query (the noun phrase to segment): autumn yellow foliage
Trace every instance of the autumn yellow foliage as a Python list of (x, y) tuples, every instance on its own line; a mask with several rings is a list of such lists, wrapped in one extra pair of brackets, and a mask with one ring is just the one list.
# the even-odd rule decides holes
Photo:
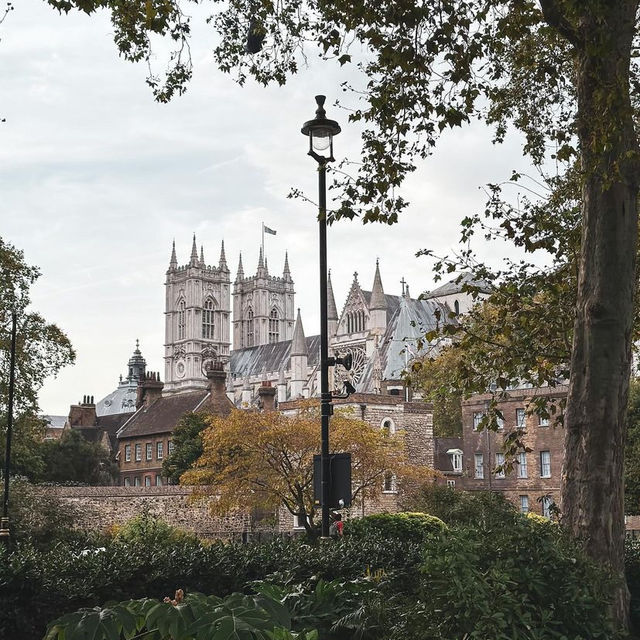
[[(318, 403), (310, 402), (289, 416), (278, 412), (260, 412), (235, 410), (227, 417), (210, 417), (208, 426), (202, 433), (204, 452), (193, 468), (182, 475), (181, 484), (202, 485), (201, 493), (212, 495), (211, 508), (213, 513), (220, 515), (236, 512), (267, 511), (274, 513), (282, 506), (299, 518), (299, 522), (310, 532), (315, 530), (317, 511), (313, 501), (313, 455), (320, 452), (320, 417)], [(350, 452), (352, 461), (352, 500), (357, 501), (372, 499), (380, 495), (385, 472), (394, 473), (398, 487), (406, 480), (423, 480), (434, 472), (425, 467), (413, 465), (408, 462), (403, 431), (392, 434), (382, 428), (375, 428), (344, 410), (336, 410), (330, 421), (330, 452)]]

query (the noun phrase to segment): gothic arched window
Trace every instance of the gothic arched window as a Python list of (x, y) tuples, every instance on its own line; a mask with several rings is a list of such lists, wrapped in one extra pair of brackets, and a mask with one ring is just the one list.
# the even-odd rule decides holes
[(254, 345), (254, 314), (252, 308), (250, 307), (247, 312), (246, 317), (246, 345), (244, 346), (250, 347)]
[(185, 338), (186, 330), (186, 305), (184, 300), (181, 300), (178, 304), (177, 322), (177, 326), (178, 340)]
[(271, 311), (269, 319), (269, 343), (275, 343), (279, 341), (279, 315), (277, 309), (274, 307)]
[(204, 303), (202, 319), (202, 337), (206, 339), (213, 339), (214, 335), (214, 304), (212, 299), (208, 298)]

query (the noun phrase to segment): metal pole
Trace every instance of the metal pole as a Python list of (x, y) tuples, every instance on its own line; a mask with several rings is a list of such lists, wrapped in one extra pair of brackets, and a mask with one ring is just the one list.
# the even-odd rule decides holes
[(330, 476), (329, 439), (329, 421), (331, 413), (331, 395), (329, 391), (328, 376), (328, 330), (327, 307), (327, 244), (326, 235), (327, 231), (326, 216), (326, 162), (319, 162), (318, 172), (319, 178), (319, 255), (320, 277), (320, 332), (321, 336), (320, 355), (321, 383), (321, 485), (322, 507), (322, 524), (321, 533), (322, 537), (329, 537), (329, 490)]
[(10, 466), (11, 444), (13, 421), (13, 411), (15, 376), (15, 361), (17, 329), (17, 314), (15, 310), (12, 313), (11, 344), (9, 378), (8, 405), (6, 443), (4, 475), (4, 490), (2, 520), (0, 523), (0, 537), (8, 543), (10, 535), (8, 510), (9, 502), (9, 486)]

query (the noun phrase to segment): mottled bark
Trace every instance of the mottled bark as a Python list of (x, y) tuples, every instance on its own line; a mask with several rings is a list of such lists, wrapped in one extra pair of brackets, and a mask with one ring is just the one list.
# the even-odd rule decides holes
[(624, 510), (623, 470), (626, 408), (630, 373), (632, 327), (636, 273), (638, 164), (637, 145), (629, 96), (629, 65), (637, 1), (613, 3), (599, 3), (596, 10), (586, 11), (580, 23), (576, 73), (579, 135), (584, 175), (583, 200), (583, 231), (575, 329), (566, 417), (565, 464), (563, 471), (562, 510), (564, 521), (577, 536), (584, 540), (588, 553), (621, 576), (620, 586), (615, 595), (614, 616), (625, 625), (628, 617), (628, 594), (623, 577)]

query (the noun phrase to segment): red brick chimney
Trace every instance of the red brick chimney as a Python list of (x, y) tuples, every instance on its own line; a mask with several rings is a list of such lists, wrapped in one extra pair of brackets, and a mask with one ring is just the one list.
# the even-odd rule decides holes
[(164, 385), (161, 381), (159, 372), (147, 372), (139, 383), (137, 388), (136, 409), (138, 409), (142, 406), (149, 407), (154, 401), (162, 396), (162, 390)]
[(263, 381), (261, 385), (258, 390), (258, 394), (261, 401), (262, 411), (275, 411), (275, 399), (276, 389), (272, 386), (270, 381)]
[(82, 401), (75, 405), (71, 405), (68, 417), (68, 422), (71, 427), (80, 426), (95, 426), (97, 420), (96, 409), (93, 396), (84, 395)]

